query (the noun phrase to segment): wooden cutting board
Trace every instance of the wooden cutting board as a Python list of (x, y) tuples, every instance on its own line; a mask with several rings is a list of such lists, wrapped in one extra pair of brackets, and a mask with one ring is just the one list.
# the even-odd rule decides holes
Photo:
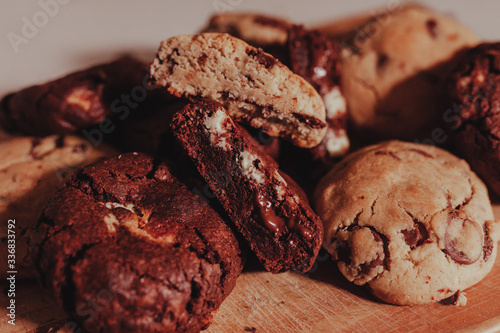
[[(498, 256), (494, 267), (487, 277), (478, 284), (466, 290), (468, 301), (466, 306), (457, 306), (438, 303), (420, 306), (397, 306), (381, 303), (360, 287), (352, 285), (341, 275), (336, 266), (325, 253), (321, 253), (312, 270), (306, 274), (286, 273), (275, 275), (264, 271), (258, 264), (251, 260), (238, 280), (234, 290), (222, 305), (207, 333), (262, 332), (411, 332), (500, 332), (500, 256)], [(18, 282), (16, 296), (17, 314), (15, 327), (6, 323), (6, 283), (2, 284), (2, 306), (0, 312), (0, 332), (22, 333), (27, 332), (65, 332), (68, 324), (68, 318), (47, 293), (39, 288), (35, 282)], [(500, 218), (500, 205), (495, 205), (495, 217)]]

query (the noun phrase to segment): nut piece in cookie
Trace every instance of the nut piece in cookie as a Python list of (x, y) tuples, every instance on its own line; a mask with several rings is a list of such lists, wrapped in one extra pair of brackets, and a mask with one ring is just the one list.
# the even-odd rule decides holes
[(310, 269), (320, 249), (323, 231), (321, 222), (310, 207), (301, 189), (286, 175), (279, 171), (276, 162), (257, 148), (247, 133), (235, 124), (221, 105), (212, 101), (201, 101), (195, 104), (190, 104), (174, 116), (172, 126), (174, 133), (195, 163), (200, 173), (208, 183), (226, 211), (267, 270), (276, 273), (292, 269), (297, 271), (304, 272)]
[(107, 64), (100, 65), (70, 74), (66, 76), (47, 83), (26, 88), (18, 92), (5, 96), (1, 102), (0, 117), (2, 127), (9, 131), (38, 136), (57, 134), (67, 134), (97, 124), (107, 117), (115, 113), (122, 117), (121, 103), (124, 94), (131, 94), (133, 88), (142, 84), (147, 74), (146, 70), (146, 64), (135, 59), (126, 57)]
[(500, 194), (500, 169), (498, 168), (500, 160), (500, 43), (485, 43), (474, 48), (465, 53), (449, 78), (447, 86), (447, 93), (450, 98), (450, 107), (446, 115), (445, 123), (453, 132), (456, 151), (467, 160), (471, 167), (495, 193)]
[(385, 13), (381, 13), (340, 38), (342, 75), (341, 80), (342, 90), (346, 99), (349, 117), (353, 130), (367, 140), (373, 142), (375, 138), (414, 140), (432, 140), (434, 144), (442, 144), (444, 133), (434, 130), (441, 127), (441, 120), (445, 102), (441, 87), (455, 60), (455, 54), (462, 49), (475, 45), (478, 39), (470, 30), (449, 17), (418, 6), (407, 6)]
[(495, 261), (500, 225), (493, 220), (493, 214), (486, 187), (470, 169), (466, 162), (441, 149), (431, 146), (395, 141), (390, 141), (362, 149), (349, 155), (332, 169), (321, 181), (315, 193), (315, 205), (324, 225), (324, 248), (328, 250), (346, 278), (358, 285), (368, 285), (373, 294), (386, 302), (403, 305), (421, 304), (444, 299), (479, 282), (491, 269)]
[(301, 147), (310, 148), (319, 144), (326, 133), (325, 109), (322, 99), (313, 87), (305, 80), (294, 73), (272, 56), (228, 34), (216, 33), (205, 33), (196, 35), (183, 35), (171, 38), (162, 42), (156, 58), (151, 65), (150, 72), (153, 81), (158, 85), (167, 87), (169, 92), (175, 95), (193, 98), (202, 97), (212, 99), (222, 104), (235, 120), (246, 122), (253, 127), (262, 128), (270, 135), (282, 137)]
[[(118, 153), (105, 145), (93, 147), (89, 142), (74, 136), (52, 136), (44, 138), (24, 137), (16, 137), (0, 142), (0, 155), (2, 159), (0, 163), (0, 218), (2, 222), (0, 226), (1, 235), (7, 235), (7, 221), (15, 218), (16, 260), (17, 279), (31, 279), (36, 277), (29, 254), (28, 242), (30, 230), (35, 224), (43, 209), (52, 195), (74, 171), (103, 157), (108, 157)], [(0, 261), (0, 278), (4, 279), (8, 271), (13, 269), (7, 269), (8, 237), (0, 239), (0, 256), (5, 259)]]
[[(88, 332), (196, 332), (209, 325), (220, 304), (230, 293), (242, 268), (242, 254), (236, 237), (218, 214), (171, 175), (165, 163), (143, 154), (130, 153), (96, 163), (76, 172), (52, 198), (43, 212), (33, 233), (32, 257), (40, 274), (42, 283), (51, 290), (63, 308), (82, 323)], [(97, 304), (100, 310), (87, 317), (82, 304)]]

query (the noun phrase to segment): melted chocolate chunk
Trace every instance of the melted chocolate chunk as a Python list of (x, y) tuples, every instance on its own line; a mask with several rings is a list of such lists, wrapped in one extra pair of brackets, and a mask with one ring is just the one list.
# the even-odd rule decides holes
[(248, 48), (246, 51), (247, 55), (248, 55), (256, 59), (259, 63), (263, 65), (267, 68), (270, 68), (274, 66), (278, 61), (278, 60), (268, 54), (267, 54), (261, 49)]
[[(445, 249), (442, 250), (453, 260), (457, 263), (463, 265), (468, 265), (472, 264), (480, 258), (481, 254), (480, 251), (477, 256), (471, 258), (469, 253), (464, 253), (458, 246), (456, 238), (458, 237), (467, 238), (467, 239), (474, 236), (470, 234), (470, 228), (480, 228), (478, 224), (465, 217), (458, 211), (451, 211), (448, 216), (448, 223), (444, 238), (445, 244)], [(453, 226), (456, 230), (458, 223), (461, 223), (460, 228), (458, 235), (451, 235), (450, 230)]]
[(285, 231), (286, 225), (285, 220), (276, 214), (271, 202), (265, 198), (265, 197), (262, 193), (258, 192), (256, 196), (256, 201), (259, 208), (260, 217), (265, 226), (277, 237)]
[(405, 241), (408, 246), (413, 249), (414, 247), (422, 245), (427, 240), (428, 236), (428, 232), (424, 224), (420, 222), (414, 220), (415, 228), (407, 230), (402, 230), (402, 233), (404, 237)]

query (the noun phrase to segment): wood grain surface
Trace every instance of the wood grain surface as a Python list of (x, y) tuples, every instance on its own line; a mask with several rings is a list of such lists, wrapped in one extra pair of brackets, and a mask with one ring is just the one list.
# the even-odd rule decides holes
[[(234, 290), (222, 305), (207, 333), (258, 332), (435, 332), (500, 332), (500, 256), (498, 256), (494, 267), (487, 277), (478, 284), (466, 290), (468, 302), (466, 306), (457, 306), (438, 303), (419, 306), (396, 306), (383, 303), (374, 298), (363, 288), (352, 285), (341, 275), (336, 266), (326, 253), (322, 252), (311, 271), (305, 274), (287, 273), (275, 275), (264, 271), (255, 259), (250, 259)], [(67, 317), (50, 296), (33, 281), (18, 281), (16, 288), (16, 326), (7, 324), (6, 315), (7, 296), (5, 292), (8, 286), (3, 282), (1, 297), (2, 302), (0, 332), (18, 333), (31, 332), (80, 332), (76, 324)], [(500, 205), (495, 205), (495, 216), (500, 218)]]

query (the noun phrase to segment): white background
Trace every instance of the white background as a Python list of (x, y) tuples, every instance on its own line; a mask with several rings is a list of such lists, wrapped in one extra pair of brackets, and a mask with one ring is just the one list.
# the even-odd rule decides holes
[[(0, 61), (1, 65), (0, 86), (0, 96), (25, 86), (42, 82), (99, 62), (108, 61), (121, 54), (129, 54), (136, 55), (146, 60), (151, 59), (161, 40), (177, 34), (195, 33), (206, 23), (209, 16), (217, 11), (221, 4), (227, 4), (236, 11), (253, 10), (288, 18), (296, 22), (311, 25), (327, 22), (346, 15), (386, 8), (399, 0), (354, 0), (346, 1), (330, 0), (308, 1), (265, 0), (201, 0), (193, 1), (139, 0), (0, 0)], [(443, 12), (452, 15), (475, 31), (482, 39), (497, 40), (500, 35), (499, 23), (500, 1), (494, 0), (450, 0), (430, 1), (420, 2)], [(23, 37), (23, 29), (26, 20), (33, 23), (37, 18), (40, 28), (22, 43), (18, 47), (17, 53), (8, 37), (14, 34)], [(58, 5), (57, 12), (52, 17), (39, 13), (43, 11), (40, 3), (52, 3), (56, 1), (68, 3)], [(408, 1), (400, 0), (400, 4)]]

